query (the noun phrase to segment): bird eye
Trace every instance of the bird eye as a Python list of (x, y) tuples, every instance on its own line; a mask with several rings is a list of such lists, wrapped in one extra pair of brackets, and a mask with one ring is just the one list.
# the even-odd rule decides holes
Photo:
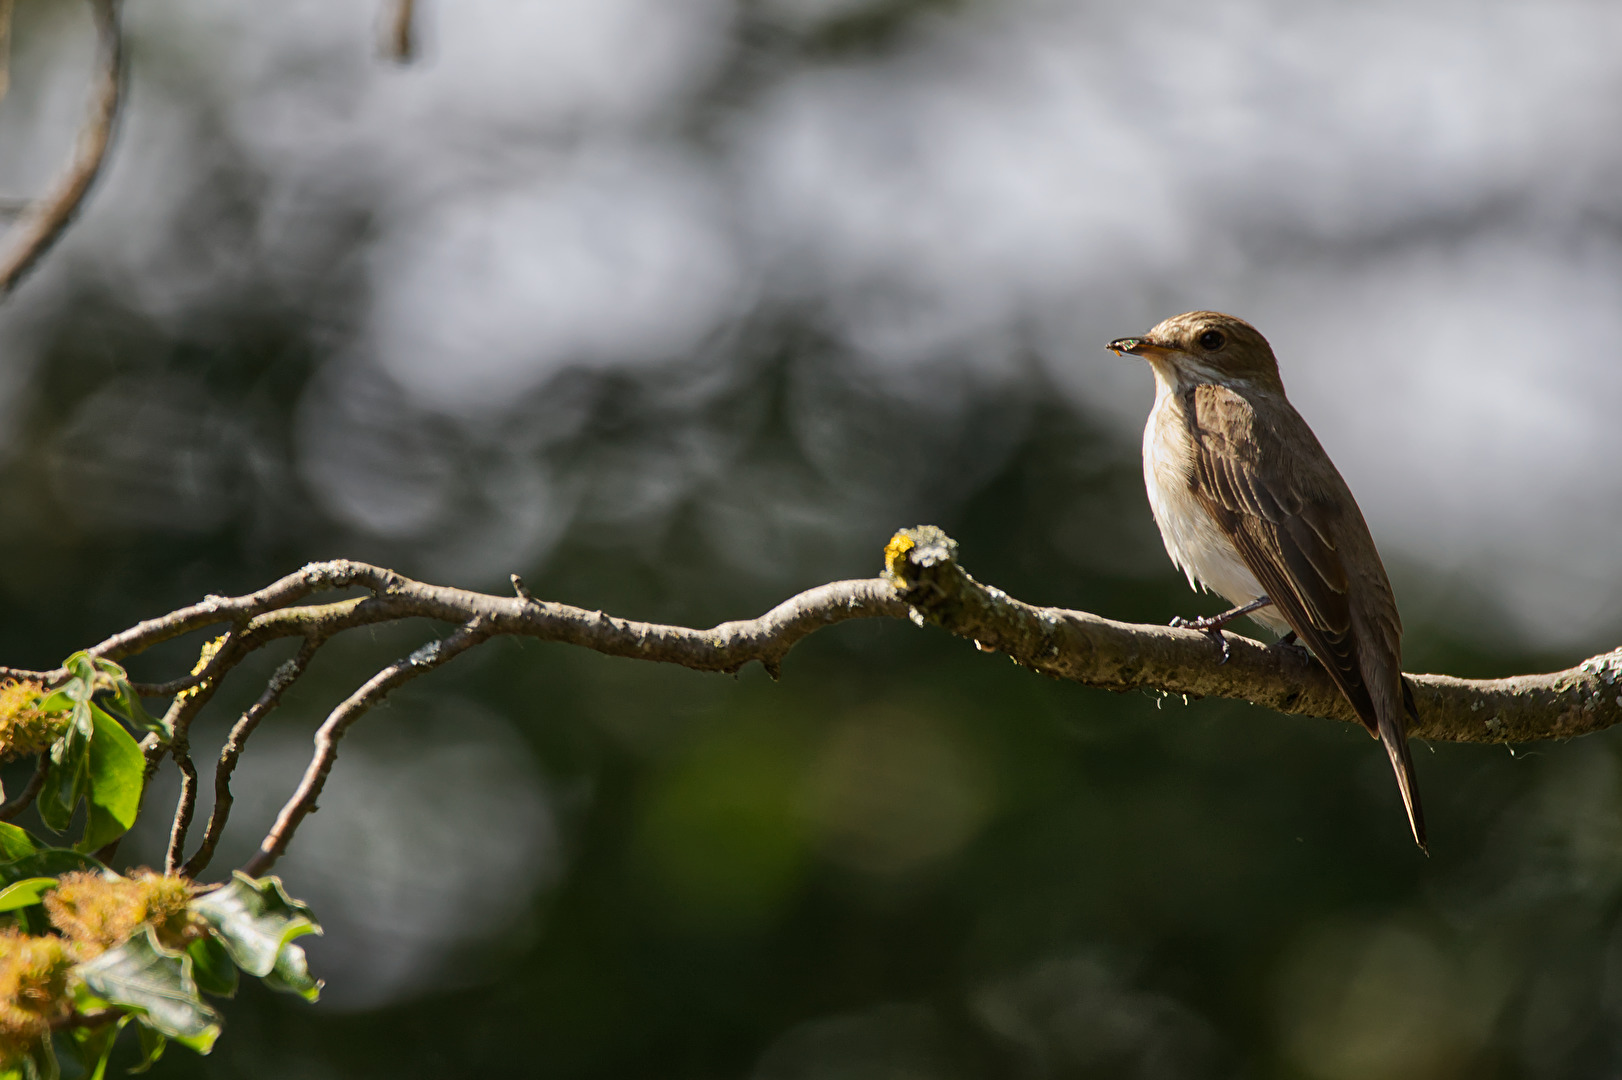
[(1207, 330), (1199, 336), (1198, 343), (1205, 351), (1215, 351), (1221, 348), (1225, 343), (1225, 336), (1217, 330)]

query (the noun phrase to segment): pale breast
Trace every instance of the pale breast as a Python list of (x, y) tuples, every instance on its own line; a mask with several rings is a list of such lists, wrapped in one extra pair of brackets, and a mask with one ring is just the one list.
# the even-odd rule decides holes
[[(1146, 487), (1153, 515), (1173, 563), (1185, 572), (1192, 587), (1201, 586), (1226, 598), (1236, 606), (1247, 604), (1265, 592), (1244, 563), (1237, 550), (1194, 497), (1190, 488), (1191, 450), (1185, 421), (1174, 395), (1157, 387), (1157, 398), (1144, 432), (1143, 458)], [(1251, 616), (1265, 625), (1281, 631), (1288, 627), (1269, 607)]]

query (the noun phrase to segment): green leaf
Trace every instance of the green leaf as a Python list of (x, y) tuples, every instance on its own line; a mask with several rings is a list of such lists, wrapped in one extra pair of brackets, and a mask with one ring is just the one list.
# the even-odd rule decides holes
[(164, 726), (161, 720), (153, 717), (145, 709), (140, 697), (134, 690), (124, 669), (113, 661), (98, 658), (93, 661), (95, 669), (111, 684), (110, 699), (114, 711), (126, 723), (138, 730), (164, 732)]
[(138, 1024), (137, 1028), (142, 1056), (142, 1061), (128, 1070), (132, 1075), (146, 1072), (163, 1056), (168, 1040), (163, 1034), (144, 1024)]
[(198, 1054), (205, 1055), (209, 1054), (219, 1033), (219, 1029), (217, 1026), (210, 1031), (194, 1036), (183, 1036), (175, 1037), (174, 1041), (191, 1049)]
[(93, 682), (97, 669), (95, 664), (87, 650), (81, 650), (72, 654), (64, 661), (63, 666), (74, 678), (88, 685)]
[[(283, 950), (296, 949), (297, 958), (290, 957), (285, 963), (290, 988), (296, 984), (302, 970), (303, 953), (288, 943), (306, 933), (322, 933), (308, 906), (290, 898), (283, 889), (279, 878), (273, 876), (256, 880), (236, 870), (231, 882), (194, 900), (190, 908), (210, 923), (234, 963), (245, 972), (262, 977), (281, 971)], [(308, 980), (307, 971), (301, 978)]]
[(170, 954), (159, 945), (153, 930), (148, 926), (123, 944), (74, 969), (89, 991), (112, 1003), (139, 1012), (138, 1021), (203, 1053), (208, 1053), (220, 1030), (218, 1014), (201, 1000), (192, 973), (192, 960), (186, 953)]
[(92, 852), (122, 835), (133, 825), (139, 808), (144, 777), (145, 759), (137, 743), (119, 722), (98, 707), (90, 706), (95, 734), (88, 754), (90, 811), (84, 836), (76, 847), (84, 852)]
[(63, 874), (78, 871), (94, 871), (105, 872), (106, 867), (94, 858), (68, 849), (44, 848), (24, 858), (0, 865), (0, 887), (8, 886), (31, 878), (59, 877)]
[(0, 912), (9, 911), (39, 903), (44, 893), (56, 885), (56, 877), (31, 877), (0, 888)]
[(0, 822), (0, 863), (7, 863), (34, 853), (39, 847), (38, 843), (32, 835), (22, 828), (8, 823)]
[(297, 995), (312, 1003), (318, 1001), (323, 982), (309, 975), (306, 956), (302, 948), (293, 944), (286, 944), (279, 953), (275, 969), (263, 979), (264, 986), (274, 990)]
[(70, 826), (74, 812), (89, 786), (90, 766), (90, 733), (81, 729), (77, 719), (80, 713), (89, 719), (89, 706), (81, 702), (74, 705), (75, 722), (53, 745), (50, 752), (51, 764), (36, 804), (43, 821), (52, 831), (63, 832)]
[(54, 831), (61, 832), (66, 830), (89, 785), (89, 753), (94, 727), (90, 704), (91, 686), (86, 677), (74, 677), (47, 698), (46, 703), (54, 709), (71, 708), (70, 725), (49, 750), (51, 765), (36, 805), (45, 824)]
[(84, 1080), (103, 1080), (117, 1036), (130, 1018), (126, 1014), (115, 1023), (106, 1023), (88, 1027), (72, 1028), (69, 1034), (69, 1042), (84, 1074)]
[(238, 985), (237, 970), (224, 946), (212, 934), (193, 941), (187, 951), (193, 962), (193, 971), (200, 990), (204, 993), (227, 998), (234, 996)]

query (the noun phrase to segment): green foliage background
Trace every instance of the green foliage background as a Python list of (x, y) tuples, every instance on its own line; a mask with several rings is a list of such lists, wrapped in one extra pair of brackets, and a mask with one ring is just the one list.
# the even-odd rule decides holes
[[(520, 768), (548, 793), (559, 842), (539, 887), (483, 876), (477, 890), (520, 893), (510, 923), (463, 926), (459, 910), (440, 912), (453, 943), (428, 982), (384, 1001), (344, 1008), (332, 936), (307, 946), (337, 1005), (278, 998), (245, 981), (212, 1057), (169, 1053), (156, 1076), (694, 1078), (933, 1077), (1587, 1077), (1621, 1063), (1622, 773), (1610, 735), (1529, 750), (1449, 746), (1418, 750), (1433, 855), (1414, 851), (1378, 747), (1352, 727), (1280, 717), (1238, 704), (1119, 696), (1044, 680), (936, 633), (900, 623), (839, 626), (802, 644), (775, 685), (756, 668), (728, 680), (540, 645), (495, 641), (402, 693), (355, 737), (410, 757), (428, 717), (469, 703), (517, 732)], [(463, 424), (399, 408), (392, 431), (469, 486), (468, 520), (492, 470), (566, 404), (579, 422), (533, 451), (579, 498), (566, 533), (535, 565), (515, 565), (536, 595), (633, 617), (699, 626), (758, 613), (795, 591), (835, 578), (873, 575), (892, 530), (927, 520), (955, 536), (971, 572), (1023, 599), (1147, 622), (1208, 611), (1165, 561), (1142, 494), (1135, 441), (1068, 407), (1035, 363), (1027, 378), (991, 384), (947, 363), (920, 373), (933, 394), (890, 395), (819, 328), (817, 311), (768, 304), (689, 357), (632, 371), (568, 369), (500, 417)], [(430, 540), (369, 534), (337, 518), (306, 486), (296, 452), (302, 413), (365, 291), (353, 256), (371, 228), (368, 205), (332, 196), (312, 277), (285, 288), (245, 271), (239, 290), (161, 318), (94, 281), (69, 279), (29, 315), (38, 363), (19, 372), (0, 471), (0, 662), (43, 667), (121, 627), (211, 593), (246, 592), (311, 559), (354, 556), (426, 576), (444, 565)], [(1517, 648), (1470, 585), (1394, 560), (1410, 669), (1488, 676), (1562, 666), (1579, 657)], [(305, 732), (376, 664), (426, 639), (418, 627), (330, 649), (269, 726)], [(803, 46), (813, 58), (881, 48), (940, 5), (892, 4), (831, 26)], [(250, 168), (227, 162), (197, 226), (251, 242), (265, 209)], [(255, 689), (241, 677), (193, 729), (201, 761)], [(172, 677), (194, 657), (179, 646), (132, 663), (134, 678)], [(672, 471), (699, 478), (643, 513), (638, 493)], [(427, 758), (415, 803), (450, 801)], [(131, 454), (139, 434), (176, 450), (155, 465)], [(505, 843), (512, 824), (498, 812), (466, 827)], [(140, 858), (162, 858), (157, 828), (130, 840)], [(743, 61), (711, 107), (749, 90)], [(206, 503), (188, 524), (151, 509)], [(331, 785), (353, 783), (355, 755), (340, 756)], [(175, 258), (202, 257), (196, 237), (175, 236)], [(115, 386), (130, 408), (86, 410)], [(1102, 325), (1090, 349), (1139, 325)], [(426, 884), (445, 871), (426, 858), (414, 871)], [(504, 590), (501, 577), (445, 583)], [(695, 383), (725, 387), (692, 405)], [(315, 844), (320, 814), (293, 845)], [(288, 891), (310, 895), (289, 864)], [(705, 471), (718, 444), (729, 463)]]

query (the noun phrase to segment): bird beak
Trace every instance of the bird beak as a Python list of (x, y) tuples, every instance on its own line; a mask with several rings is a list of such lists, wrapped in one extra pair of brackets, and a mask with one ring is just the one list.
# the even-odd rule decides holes
[(1111, 341), (1106, 348), (1118, 354), (1125, 354), (1138, 356), (1159, 355), (1169, 351), (1165, 347), (1152, 343), (1148, 339), (1139, 337), (1128, 337)]

